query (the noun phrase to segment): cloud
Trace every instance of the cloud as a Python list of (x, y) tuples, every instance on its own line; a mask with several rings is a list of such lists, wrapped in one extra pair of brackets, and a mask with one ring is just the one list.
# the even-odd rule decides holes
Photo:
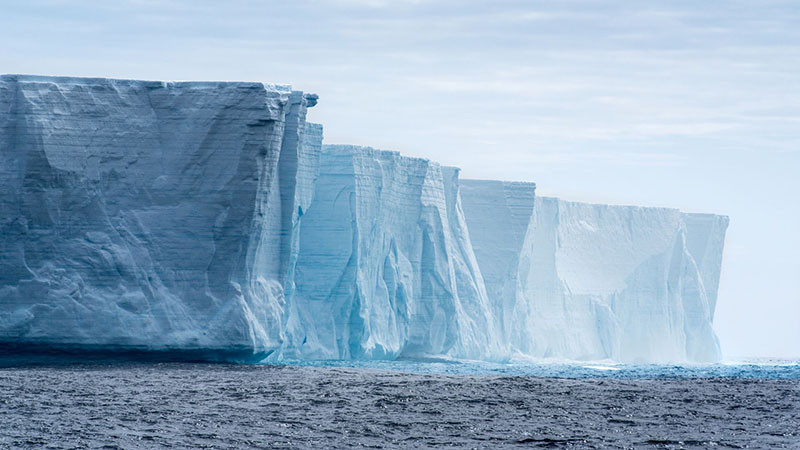
[(328, 1), (316, 2), (318, 3), (349, 6), (356, 7), (379, 8), (386, 8), (402, 6), (415, 5), (423, 4), (425, 2), (429, 3), (433, 0), (330, 0)]

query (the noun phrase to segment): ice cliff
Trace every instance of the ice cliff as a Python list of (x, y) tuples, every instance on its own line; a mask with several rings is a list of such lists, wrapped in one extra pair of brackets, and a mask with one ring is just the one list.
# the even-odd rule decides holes
[(492, 358), (499, 354), (495, 325), (468, 237), (458, 194), (457, 170), (442, 167), (434, 162), (365, 147), (325, 146), (320, 159), (320, 169), (311, 206), (305, 213), (299, 236), (299, 253), (294, 274), (295, 289), (289, 298), (288, 339), (282, 350), (282, 356), (319, 359), (423, 357), (446, 355), (471, 358)]
[[(530, 219), (523, 238), (496, 240), (493, 236), (471, 235), (482, 271), (510, 270), (501, 280), (505, 282), (505, 292), (499, 297), (512, 304), (512, 321), (505, 324), (514, 350), (526, 356), (583, 360), (609, 359), (626, 362), (716, 361), (720, 359), (719, 346), (712, 325), (727, 217), (711, 215), (684, 214), (675, 209), (585, 204), (538, 196), (524, 212)], [(486, 196), (487, 181), (462, 181), (465, 210), (470, 228), (479, 224), (497, 227), (515, 223), (500, 213), (486, 215), (486, 201), (510, 215), (517, 204), (515, 197), (508, 195), (508, 185), (494, 184), (496, 195)], [(479, 251), (487, 246), (493, 252)]]
[(518, 278), (521, 251), (533, 215), (535, 196), (535, 184), (531, 183), (488, 180), (461, 180), (461, 197), (471, 241), (485, 284), (485, 288), (493, 306), (493, 314), (503, 333), (503, 340), (508, 345), (515, 341), (514, 334), (519, 332), (518, 324), (520, 303), (517, 297), (519, 286)]
[(318, 97), (278, 85), (236, 82), (163, 82), (6, 75), (0, 81), (0, 354), (50, 351), (167, 354), (173, 357), (234, 360), (422, 358), (437, 357), (501, 360), (516, 356), (574, 359), (610, 359), (629, 362), (718, 361), (720, 351), (712, 327), (727, 217), (706, 214), (686, 214), (670, 209), (581, 204), (536, 196), (534, 183), (460, 180), (458, 169), (367, 147), (322, 145), (322, 125), (306, 122), (307, 108), (315, 105)]
[(309, 98), (287, 87), (257, 83), (174, 83), (4, 75), (0, 80), (0, 180), (0, 339), (5, 345), (143, 350), (180, 350), (247, 358), (267, 355), (282, 341), (283, 299), (282, 284), (289, 269), (287, 249), (296, 217), (294, 204), (307, 202), (310, 169), (297, 162), (305, 127), (305, 111)]

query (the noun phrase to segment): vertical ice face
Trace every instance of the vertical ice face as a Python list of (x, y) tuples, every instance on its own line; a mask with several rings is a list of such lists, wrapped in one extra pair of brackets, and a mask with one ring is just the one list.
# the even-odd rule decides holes
[(683, 293), (683, 306), (691, 320), (687, 320), (685, 327), (687, 338), (687, 356), (690, 360), (705, 361), (715, 361), (720, 359), (719, 345), (710, 345), (711, 340), (717, 341), (712, 325), (717, 300), (725, 233), (729, 223), (728, 217), (710, 214), (682, 214), (686, 257), (688, 264), (687, 269), (692, 276), (693, 284), (687, 284)]
[(684, 213), (682, 218), (686, 228), (686, 247), (699, 268), (700, 275), (709, 303), (710, 311), (713, 319), (717, 299), (721, 268), (725, 233), (729, 223), (728, 217), (711, 214), (688, 214)]
[(727, 217), (706, 214), (684, 214), (672, 209), (583, 204), (536, 196), (533, 183), (459, 180), (459, 171), (430, 161), (364, 147), (322, 146), (322, 126), (304, 120), (317, 98), (285, 87), (255, 83), (177, 83), (2, 75), (0, 85), (0, 348), (35, 346), (109, 350), (192, 350), (197, 357), (238, 359), (279, 358), (348, 358), (447, 357), (501, 360), (516, 352), (531, 356), (576, 359), (611, 359), (630, 362), (718, 361), (719, 349), (712, 327)]
[[(528, 356), (582, 360), (610, 359), (626, 362), (646, 362), (717, 361), (720, 357), (719, 346), (711, 327), (727, 218), (722, 216), (685, 214), (673, 209), (584, 204), (548, 198), (517, 197), (528, 208), (520, 209), (514, 202), (502, 201), (509, 196), (503, 183), (464, 181), (462, 191), (471, 237), (492, 303), (505, 305), (505, 331), (516, 351)], [(523, 238), (515, 230), (513, 217), (528, 216), (532, 205), (533, 212)], [(495, 229), (503, 236), (472, 231)]]
[(305, 131), (310, 129), (316, 138), (317, 131), (311, 123), (307, 128), (305, 120), (308, 102), (304, 93), (295, 90), (290, 96), (286, 109), (284, 129), (279, 161), (278, 171), (280, 180), (280, 188), (282, 220), (281, 231), (281, 267), (287, 271), (281, 275), (284, 282), (289, 280), (288, 272), (291, 265), (290, 261), (295, 253), (292, 248), (296, 238), (296, 234), (303, 207), (307, 208), (311, 198), (308, 192), (312, 190), (317, 171), (319, 152), (321, 145), (321, 129), (318, 134), (319, 140), (305, 139)]
[(516, 328), (519, 307), (517, 303), (519, 259), (525, 237), (533, 214), (535, 193), (535, 183), (509, 182), (490, 180), (461, 180), (461, 198), (474, 252), (477, 258), (493, 313), (503, 333), (503, 341), (510, 343), (514, 334), (519, 332)]
[(286, 270), (285, 255), (286, 214), (282, 216), (282, 193), (291, 190), (293, 180), (279, 175), (279, 166), (302, 169), (292, 158), (278, 161), (302, 140), (306, 98), (286, 87), (254, 83), (175, 83), (22, 76), (0, 77), (0, 255), (0, 341), (100, 347), (151, 349), (215, 349), (246, 354), (265, 354), (281, 343), (283, 304), (281, 280)]
[(510, 344), (503, 334), (503, 317), (496, 313), (496, 307), (487, 293), (487, 288), (476, 257), (464, 211), (461, 190), (460, 169), (451, 167), (442, 167), (449, 225), (452, 242), (451, 249), (451, 259), (456, 279), (456, 292), (463, 309), (462, 321), (470, 324), (462, 327), (462, 334), (459, 346), (454, 349), (453, 354), (476, 359), (504, 360), (510, 356)]
[[(528, 247), (523, 251), (532, 255), (529, 266), (521, 266), (523, 295), (529, 305), (531, 322), (537, 326), (528, 328), (530, 333), (526, 353), (538, 356), (551, 356), (575, 359), (598, 359), (609, 358), (621, 361), (685, 360), (687, 343), (683, 323), (689, 318), (684, 314), (681, 293), (687, 269), (680, 215), (678, 210), (582, 204), (541, 197), (536, 204), (536, 221)], [(711, 320), (707, 310), (705, 314), (704, 320)]]
[(304, 214), (299, 241), (300, 250), (294, 276), (296, 288), (289, 301), (288, 336), (282, 355), (288, 357), (319, 358), (391, 358), (407, 356), (440, 355), (484, 358), (498, 343), (491, 334), (491, 314), (467, 236), (453, 234), (466, 232), (457, 194), (456, 171), (446, 171), (446, 177), (439, 165), (423, 159), (403, 157), (396, 153), (351, 146), (326, 146), (320, 159), (320, 172), (311, 206)]
[(298, 146), (295, 139), (295, 145), (289, 147), (287, 152), (282, 151), (282, 155), (291, 152), (293, 163), (290, 169), (282, 173), (287, 187), (281, 191), (284, 196), (283, 201), (284, 228), (281, 233), (284, 244), (283, 252), (287, 273), (284, 282), (287, 291), (291, 292), (294, 288), (294, 270), (298, 256), (300, 224), (305, 211), (309, 208), (313, 199), (315, 185), (319, 172), (319, 161), (321, 152), (323, 136), (323, 125), (305, 122)]

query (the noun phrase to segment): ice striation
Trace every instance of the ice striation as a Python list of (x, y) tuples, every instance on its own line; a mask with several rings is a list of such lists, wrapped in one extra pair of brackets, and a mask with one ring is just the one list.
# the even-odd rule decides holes
[[(514, 352), (531, 357), (582, 360), (612, 360), (624, 362), (711, 362), (720, 360), (719, 344), (711, 326), (716, 299), (724, 236), (728, 221), (727, 217), (707, 214), (684, 214), (675, 209), (587, 204), (542, 197), (522, 202), (534, 207), (522, 210), (508, 183), (464, 180), (462, 184), (465, 209), (470, 228), (507, 227), (508, 234), (502, 241), (490, 234), (472, 233), (473, 244), (489, 288), (504, 302), (512, 320), (504, 322)], [(521, 239), (514, 213), (531, 218)], [(489, 274), (503, 271), (493, 284)]]
[(283, 357), (322, 359), (378, 359), (406, 357), (450, 356), (468, 358), (493, 358), (500, 353), (488, 301), (468, 237), (458, 194), (457, 171), (424, 159), (404, 157), (397, 153), (353, 146), (325, 146), (320, 159), (320, 170), (311, 206), (304, 214), (299, 236), (299, 253), (294, 274), (295, 291), (288, 298), (288, 339), (280, 352)]
[(0, 292), (0, 354), (34, 352), (167, 354), (169, 358), (219, 359), (226, 360), (457, 358), (503, 361), (516, 356), (586, 360), (609, 359), (626, 362), (717, 361), (721, 354), (712, 328), (727, 217), (708, 214), (685, 214), (673, 209), (583, 204), (536, 196), (534, 183), (460, 180), (458, 169), (367, 147), (322, 145), (322, 126), (306, 121), (307, 108), (315, 105), (318, 97), (278, 85), (238, 82), (164, 82), (9, 75), (0, 77)]
[[(282, 341), (283, 300), (282, 283), (288, 268), (281, 251), (290, 235), (295, 211), (279, 193), (295, 183), (280, 174), (306, 170), (295, 162), (304, 123), (306, 98), (288, 87), (258, 83), (175, 83), (5, 75), (0, 80), (0, 260), (0, 339), (4, 345), (126, 350), (179, 350), (230, 358), (256, 358), (270, 353)], [(301, 187), (294, 196), (306, 202), (307, 187)]]
[(535, 183), (511, 182), (491, 180), (461, 180), (461, 197), (466, 221), (472, 244), (492, 307), (494, 317), (503, 333), (503, 342), (510, 346), (512, 342), (520, 342), (522, 338), (514, 335), (520, 333), (519, 309), (525, 306), (522, 302), (518, 301), (520, 256), (534, 210), (535, 192)]

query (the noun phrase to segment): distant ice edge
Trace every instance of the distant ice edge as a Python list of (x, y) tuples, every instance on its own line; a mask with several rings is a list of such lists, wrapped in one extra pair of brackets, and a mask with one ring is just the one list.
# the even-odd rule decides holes
[(674, 209), (586, 204), (536, 196), (534, 183), (460, 179), (458, 169), (367, 147), (322, 145), (323, 126), (306, 122), (307, 108), (315, 105), (318, 97), (278, 85), (238, 82), (172, 82), (0, 75), (0, 221), (0, 354), (131, 355), (136, 358), (242, 361), (305, 359), (414, 359), (445, 358), (504, 361), (513, 357), (644, 363), (718, 362), (722, 356), (712, 327), (728, 217), (709, 214), (686, 214)]
[[(718, 362), (721, 358), (719, 343), (712, 328), (727, 217), (707, 214), (685, 214), (675, 209), (589, 204), (542, 197), (520, 201), (519, 188), (508, 183), (464, 180), (462, 198), (470, 230), (479, 225), (482, 230), (507, 226), (511, 232), (501, 239), (488, 233), (472, 233), (480, 267), (490, 273), (502, 270), (503, 276), (487, 277), (510, 307), (512, 320), (505, 325), (514, 352), (528, 357), (579, 360), (610, 360), (629, 363)], [(520, 233), (514, 210), (530, 218), (524, 232)], [(522, 211), (520, 203), (529, 206)]]

